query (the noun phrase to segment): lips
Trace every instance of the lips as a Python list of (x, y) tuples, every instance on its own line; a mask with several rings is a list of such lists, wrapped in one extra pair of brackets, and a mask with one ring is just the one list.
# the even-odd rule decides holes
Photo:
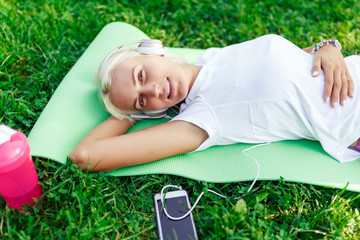
[(167, 77), (167, 94), (168, 92), (167, 98), (170, 98), (171, 91), (171, 87), (169, 79)]

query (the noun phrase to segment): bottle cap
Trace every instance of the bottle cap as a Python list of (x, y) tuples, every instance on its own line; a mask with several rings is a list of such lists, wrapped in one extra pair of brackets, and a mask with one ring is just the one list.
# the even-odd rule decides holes
[(5, 125), (0, 125), (0, 174), (12, 171), (25, 162), (26, 159), (30, 152), (30, 147), (27, 140), (26, 136), (22, 133), (18, 131), (14, 130), (9, 127)]
[(1, 145), (6, 142), (10, 141), (12, 134), (13, 136), (16, 132), (16, 131), (5, 125), (0, 125), (0, 145)]

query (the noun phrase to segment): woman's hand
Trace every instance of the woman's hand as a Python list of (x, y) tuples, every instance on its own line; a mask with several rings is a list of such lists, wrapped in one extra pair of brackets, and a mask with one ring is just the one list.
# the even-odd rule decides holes
[(324, 101), (328, 102), (329, 99), (331, 99), (330, 103), (332, 107), (336, 107), (336, 106), (339, 101), (339, 95), (340, 97), (340, 103), (342, 106), (348, 97), (353, 97), (353, 93), (354, 89), (352, 80), (340, 49), (330, 44), (326, 46), (321, 47), (318, 51), (315, 52), (313, 65), (312, 72), (313, 77), (318, 77), (322, 69), (324, 72), (325, 78), (325, 82)]

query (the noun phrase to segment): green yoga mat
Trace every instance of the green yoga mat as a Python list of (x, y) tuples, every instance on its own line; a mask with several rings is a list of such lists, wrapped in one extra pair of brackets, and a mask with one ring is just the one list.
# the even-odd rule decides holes
[[(32, 155), (51, 159), (65, 164), (67, 155), (76, 145), (81, 138), (91, 129), (110, 116), (104, 111), (97, 96), (97, 91), (94, 82), (94, 72), (106, 54), (114, 48), (126, 42), (147, 38), (145, 34), (138, 29), (126, 23), (114, 22), (105, 26), (60, 84), (34, 126), (29, 136)], [(325, 153), (318, 142), (303, 140), (278, 142), (250, 150), (246, 153), (257, 159), (260, 166), (259, 180), (278, 180), (282, 178), (286, 181), (299, 182), (338, 188), (344, 188), (349, 183), (347, 189), (360, 192), (360, 159), (347, 163), (340, 163)], [(256, 175), (257, 169), (255, 163), (250, 159), (242, 154), (243, 150), (253, 145), (247, 144), (237, 144), (233, 145), (213, 147), (204, 151), (176, 156), (147, 164), (119, 169), (108, 173), (114, 176), (124, 176), (150, 174), (172, 174), (194, 179), (220, 183), (253, 180)], [(193, 64), (198, 54), (203, 50), (181, 48), (167, 48), (167, 51), (182, 56)], [(164, 118), (160, 120), (148, 120), (136, 123), (130, 131), (136, 130), (166, 121)]]

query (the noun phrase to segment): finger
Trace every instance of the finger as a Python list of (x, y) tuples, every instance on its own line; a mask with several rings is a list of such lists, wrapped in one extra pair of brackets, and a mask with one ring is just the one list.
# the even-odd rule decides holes
[(354, 90), (353, 80), (352, 79), (350, 75), (349, 74), (348, 72), (346, 75), (348, 78), (348, 96), (352, 98), (353, 98)]
[(343, 105), (345, 104), (343, 103), (347, 100), (348, 88), (348, 78), (345, 73), (344, 75), (343, 73), (342, 78), (342, 83), (340, 95), (340, 104)]
[(312, 71), (312, 76), (315, 77), (319, 76), (319, 75), (321, 71), (321, 58), (316, 56), (316, 54), (314, 57)]
[(334, 80), (333, 72), (329, 71), (330, 70), (325, 70), (324, 74), (325, 76), (325, 82), (324, 97), (324, 101), (327, 102), (328, 102), (331, 95), (332, 95)]
[(333, 87), (331, 95), (331, 105), (334, 109), (339, 101), (339, 97), (341, 89), (342, 83), (342, 78), (341, 74), (337, 71), (335, 71), (334, 76), (334, 80)]

